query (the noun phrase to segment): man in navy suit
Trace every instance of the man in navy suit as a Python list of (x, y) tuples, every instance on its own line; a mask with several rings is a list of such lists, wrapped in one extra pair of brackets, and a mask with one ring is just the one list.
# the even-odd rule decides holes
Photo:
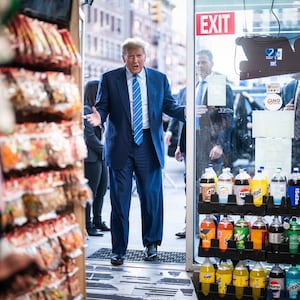
[[(105, 146), (105, 158), (109, 167), (110, 183), (110, 194), (112, 209), (111, 218), (112, 251), (111, 264), (116, 265), (123, 265), (128, 243), (129, 227), (129, 215), (133, 174), (135, 178), (141, 207), (142, 223), (142, 238), (145, 249), (145, 260), (151, 261), (157, 258), (157, 247), (162, 243), (163, 225), (163, 207), (162, 174), (165, 152), (164, 148), (163, 113), (185, 122), (185, 106), (178, 106), (172, 95), (168, 80), (165, 74), (153, 69), (144, 66), (146, 58), (145, 45), (141, 39), (131, 38), (125, 41), (122, 46), (122, 56), (125, 66), (103, 74), (98, 88), (97, 101), (92, 114), (87, 115), (87, 120), (94, 126), (107, 122)], [(134, 77), (136, 77), (140, 87), (142, 103), (143, 141), (139, 146), (134, 142), (133, 131), (133, 85)]]

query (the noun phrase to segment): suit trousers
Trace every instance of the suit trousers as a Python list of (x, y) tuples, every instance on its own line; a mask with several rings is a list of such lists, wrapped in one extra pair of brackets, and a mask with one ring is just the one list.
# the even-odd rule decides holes
[(93, 222), (91, 216), (91, 204), (87, 202), (86, 209), (86, 228), (91, 228), (95, 225), (101, 224), (102, 220), (102, 209), (105, 195), (107, 190), (108, 182), (108, 172), (106, 164), (104, 160), (100, 159), (94, 162), (89, 162), (85, 161), (84, 164), (85, 178), (88, 178), (88, 183), (93, 193), (92, 211), (93, 217)]
[(112, 253), (125, 255), (127, 250), (129, 233), (129, 216), (131, 200), (133, 175), (136, 181), (137, 190), (140, 202), (142, 222), (142, 237), (143, 245), (147, 246), (152, 243), (161, 244), (163, 228), (163, 203), (162, 180), (162, 172), (152, 141), (150, 130), (144, 130), (143, 143), (139, 146), (132, 142), (130, 153), (124, 167), (120, 169), (109, 169), (110, 179), (110, 186), (111, 208), (112, 206), (111, 217)]

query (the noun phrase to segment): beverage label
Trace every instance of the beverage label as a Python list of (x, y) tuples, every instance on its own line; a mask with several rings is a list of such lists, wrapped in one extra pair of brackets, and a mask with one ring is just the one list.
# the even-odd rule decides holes
[(222, 274), (218, 272), (216, 274), (216, 282), (218, 285), (218, 292), (221, 294), (226, 294), (227, 288), (227, 286), (231, 283), (232, 279), (232, 274), (230, 271), (228, 274), (222, 273)]
[(200, 192), (202, 195), (202, 201), (206, 202), (210, 202), (211, 200), (211, 195), (215, 193), (215, 184), (213, 183), (200, 183)]
[(233, 285), (239, 287), (247, 287), (248, 285), (248, 279), (249, 281), (248, 275), (235, 275), (234, 273), (233, 278)]
[(234, 185), (234, 193), (236, 196), (236, 201), (237, 205), (243, 205), (245, 204), (246, 196), (250, 194), (250, 191), (249, 186), (240, 186), (236, 185), (235, 187)]
[(261, 276), (254, 277), (250, 275), (250, 287), (255, 288), (264, 288), (265, 286), (265, 276), (261, 277)]
[(201, 283), (214, 283), (215, 278), (213, 277), (215, 277), (213, 272), (201, 272), (200, 270), (199, 279)]
[(298, 292), (300, 289), (300, 283), (296, 278), (295, 280), (291, 279), (287, 279), (286, 286), (287, 289), (289, 294), (289, 298), (292, 299), (297, 299)]
[(249, 235), (249, 228), (245, 227), (244, 228), (240, 227), (235, 227), (234, 230), (234, 239), (236, 242), (236, 248), (242, 250), (240, 249), (245, 249), (245, 241), (248, 241)]
[(299, 237), (299, 236), (296, 232), (295, 234), (291, 234), (288, 236), (289, 246), (289, 251), (290, 253), (294, 253), (294, 254), (298, 253)]
[(211, 244), (211, 239), (214, 239), (216, 235), (216, 228), (214, 227), (210, 228), (200, 228), (200, 237), (202, 240), (202, 247), (205, 248), (210, 248)]
[(224, 250), (226, 250), (228, 246), (228, 239), (229, 241), (232, 237), (232, 230), (230, 229), (220, 229), (218, 232), (217, 237), (219, 241), (219, 249)]
[(251, 240), (253, 243), (253, 249), (256, 250), (262, 250), (263, 244), (264, 244), (266, 240), (267, 230), (265, 229), (252, 229), (251, 232)]
[(269, 289), (272, 291), (272, 295), (274, 299), (279, 299), (280, 297), (281, 290), (284, 290), (285, 281), (284, 278), (271, 278), (270, 276), (269, 283)]
[(300, 196), (300, 186), (288, 186), (287, 191), (287, 193), (290, 198), (291, 207), (292, 206), (297, 206), (299, 202)]
[(270, 244), (281, 244), (283, 241), (283, 233), (279, 232), (277, 233), (269, 232), (268, 239)]

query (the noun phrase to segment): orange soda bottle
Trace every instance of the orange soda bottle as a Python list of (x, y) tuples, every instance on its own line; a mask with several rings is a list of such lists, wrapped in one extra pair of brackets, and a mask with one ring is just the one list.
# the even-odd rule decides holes
[(200, 224), (200, 236), (202, 243), (202, 247), (205, 251), (206, 250), (210, 249), (211, 245), (211, 240), (215, 238), (216, 238), (216, 225), (214, 221), (210, 215), (208, 214), (207, 214)]
[(231, 221), (227, 218), (227, 214), (224, 214), (223, 218), (220, 221), (217, 226), (217, 237), (219, 241), (219, 248), (221, 251), (225, 251), (228, 247), (228, 240), (232, 239), (233, 235), (233, 225)]
[(258, 216), (251, 228), (250, 239), (253, 243), (253, 249), (256, 250), (262, 250), (264, 247), (266, 243), (267, 239), (267, 226), (264, 222), (261, 216)]

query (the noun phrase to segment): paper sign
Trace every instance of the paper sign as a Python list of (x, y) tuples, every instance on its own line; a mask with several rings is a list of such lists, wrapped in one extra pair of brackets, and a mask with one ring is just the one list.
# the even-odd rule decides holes
[(207, 105), (210, 106), (226, 106), (226, 76), (224, 75), (215, 75), (208, 78), (208, 86)]

